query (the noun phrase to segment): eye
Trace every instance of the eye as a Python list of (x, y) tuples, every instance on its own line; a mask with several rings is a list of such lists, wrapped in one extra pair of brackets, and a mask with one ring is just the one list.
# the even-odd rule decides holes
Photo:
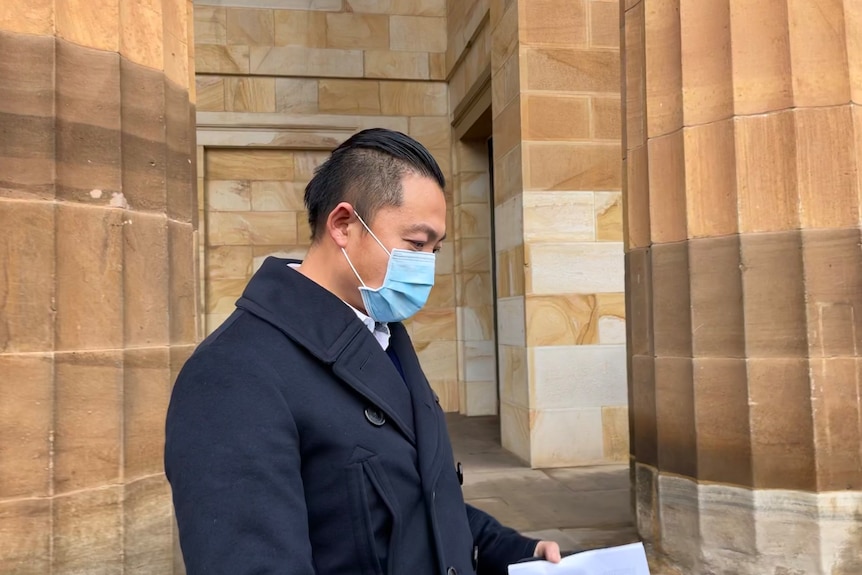
[(425, 248), (426, 242), (419, 241), (409, 240), (409, 243), (417, 250), (421, 250)]

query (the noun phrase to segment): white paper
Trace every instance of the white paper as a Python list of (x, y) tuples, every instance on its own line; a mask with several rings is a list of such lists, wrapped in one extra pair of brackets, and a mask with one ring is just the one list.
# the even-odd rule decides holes
[(510, 565), (508, 569), (509, 575), (650, 575), (645, 551), (642, 542), (626, 545), (585, 551), (563, 558), (560, 564), (554, 564), (547, 561), (534, 561)]

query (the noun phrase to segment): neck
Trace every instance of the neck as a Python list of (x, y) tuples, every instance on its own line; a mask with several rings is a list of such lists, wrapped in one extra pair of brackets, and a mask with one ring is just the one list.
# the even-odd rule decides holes
[(308, 253), (301, 266), (297, 271), (335, 295), (343, 301), (365, 313), (365, 307), (355, 282), (345, 281), (344, 277), (355, 278), (355, 277), (341, 251), (327, 250), (317, 245), (312, 245), (309, 249)]

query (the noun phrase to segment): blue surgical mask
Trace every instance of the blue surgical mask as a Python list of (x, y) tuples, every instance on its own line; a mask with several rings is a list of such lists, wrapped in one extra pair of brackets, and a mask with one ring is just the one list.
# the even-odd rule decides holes
[(377, 322), (385, 323), (402, 321), (412, 316), (424, 306), (434, 285), (436, 257), (434, 253), (421, 252), (399, 249), (387, 250), (357, 213), (357, 218), (381, 247), (390, 256), (385, 277), (382, 286), (378, 288), (369, 288), (365, 284), (342, 247), (342, 251), (354, 273), (362, 285), (359, 290), (368, 315)]

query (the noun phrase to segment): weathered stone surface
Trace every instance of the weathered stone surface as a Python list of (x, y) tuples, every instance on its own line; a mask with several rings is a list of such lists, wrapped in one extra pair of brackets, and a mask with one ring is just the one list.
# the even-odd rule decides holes
[[(162, 473), (162, 435), (171, 380), (196, 339), (196, 306), (194, 220), (194, 110), (188, 88), (189, 5), (158, 0), (119, 7), (116, 2), (68, 2), (44, 12), (48, 4), (13, 1), (0, 7), (0, 50), (9, 56), (0, 65), (0, 299), (0, 451), (4, 469), (0, 483), (0, 572), (14, 574), (114, 574), (131, 571), (156, 575), (172, 572), (176, 558), (169, 494)], [(29, 27), (36, 15), (49, 24), (47, 30)], [(206, 39), (220, 41), (217, 28)]]
[[(654, 497), (639, 489), (636, 501), (638, 515), (655, 513), (651, 521), (656, 522), (662, 537), (651, 545), (657, 562), (661, 567), (656, 573), (672, 572), (673, 568), (682, 573), (737, 573), (741, 575), (756, 575), (766, 573), (854, 574), (860, 566), (858, 550), (862, 541), (859, 521), (862, 508), (862, 495), (857, 491), (813, 493), (794, 490), (756, 490), (720, 484), (699, 484), (693, 480), (656, 473), (654, 468), (636, 464), (638, 476), (651, 477), (645, 484), (657, 485)], [(639, 521), (639, 527), (643, 535), (645, 525)]]
[(859, 60), (839, 47), (854, 45), (859, 18), (851, 3), (837, 1), (817, 12), (806, 2), (702, 3), (690, 0), (624, 3), (625, 181), (629, 357), (638, 529), (653, 544), (655, 573), (827, 574), (860, 572), (862, 494), (860, 369), (862, 288), (858, 157), (860, 141), (854, 130), (855, 106), (848, 103)]

